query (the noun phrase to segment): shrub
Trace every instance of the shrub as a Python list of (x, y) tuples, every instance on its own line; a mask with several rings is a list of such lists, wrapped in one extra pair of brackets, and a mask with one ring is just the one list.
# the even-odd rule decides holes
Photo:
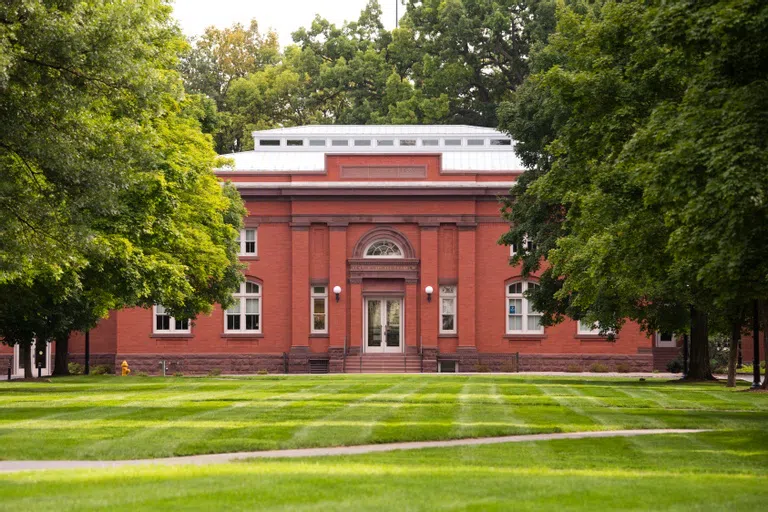
[(258, 375), (268, 375), (268, 370), (264, 369), (262, 369), (257, 372)]
[(518, 371), (517, 366), (514, 362), (510, 361), (509, 361), (502, 363), (500, 370), (502, 372), (509, 373), (513, 373)]
[(222, 372), (221, 371), (220, 369), (213, 369), (208, 372), (208, 377), (216, 377), (220, 376)]
[(619, 373), (628, 373), (631, 371), (631, 367), (626, 363), (619, 363), (616, 367), (616, 371)]
[(475, 372), (480, 373), (486, 373), (490, 372), (490, 369), (486, 364), (480, 363), (475, 366)]
[(90, 373), (92, 375), (107, 375), (112, 373), (112, 369), (109, 366), (105, 365), (98, 365), (91, 368)]
[(683, 370), (683, 366), (682, 362), (678, 357), (668, 362), (666, 366), (668, 372), (673, 373), (681, 373)]
[(135, 375), (138, 377), (147, 377), (149, 376), (147, 372), (139, 372)]
[(84, 366), (78, 363), (77, 363), (72, 362), (68, 363), (68, 370), (71, 375), (83, 375), (84, 373)]
[(605, 373), (609, 372), (609, 368), (605, 365), (601, 363), (597, 362), (596, 362), (589, 366), (589, 368), (590, 372), (599, 373)]
[(172, 375), (175, 377), (183, 377), (183, 373), (181, 372), (176, 372)]
[(574, 373), (578, 373), (583, 371), (580, 365), (579, 365), (572, 363), (566, 366), (566, 372)]

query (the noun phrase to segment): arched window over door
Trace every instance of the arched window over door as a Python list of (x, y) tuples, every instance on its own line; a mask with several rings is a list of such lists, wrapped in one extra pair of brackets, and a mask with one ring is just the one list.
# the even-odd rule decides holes
[(392, 241), (387, 239), (377, 240), (368, 245), (363, 256), (366, 258), (403, 258), (404, 256), (403, 252), (399, 245)]

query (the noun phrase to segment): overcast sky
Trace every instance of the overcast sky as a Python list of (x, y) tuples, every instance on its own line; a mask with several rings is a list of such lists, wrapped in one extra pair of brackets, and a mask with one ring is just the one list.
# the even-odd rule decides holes
[[(238, 21), (247, 26), (251, 18), (255, 18), (259, 24), (260, 31), (265, 32), (269, 27), (277, 31), (282, 46), (292, 43), (291, 33), (302, 26), (309, 27), (316, 13), (338, 25), (347, 20), (356, 20), (361, 10), (365, 7), (367, 0), (175, 0), (174, 14), (186, 36), (200, 35), (207, 26), (213, 25), (219, 28), (227, 27)], [(395, 21), (395, 0), (379, 0), (383, 11), (383, 23), (387, 29), (394, 28)], [(405, 8), (401, 5), (399, 11), (401, 16)]]

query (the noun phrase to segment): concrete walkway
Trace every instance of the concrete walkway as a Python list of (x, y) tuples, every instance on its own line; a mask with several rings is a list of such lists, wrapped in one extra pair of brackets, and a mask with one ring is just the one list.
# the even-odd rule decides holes
[(659, 434), (687, 434), (705, 432), (709, 429), (642, 429), (638, 430), (621, 430), (521, 435), (481, 438), (473, 438), (438, 441), (410, 442), (362, 445), (342, 447), (314, 448), (227, 453), (153, 459), (101, 461), (0, 461), (0, 472), (13, 472), (33, 470), (113, 468), (141, 465), (201, 465), (232, 462), (238, 460), (264, 458), (291, 458), (353, 455), (402, 450), (487, 445), (492, 444), (569, 439), (624, 437)]

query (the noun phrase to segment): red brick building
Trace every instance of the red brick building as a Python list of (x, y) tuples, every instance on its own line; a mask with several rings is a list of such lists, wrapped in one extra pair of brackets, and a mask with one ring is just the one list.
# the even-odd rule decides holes
[[(530, 308), (523, 292), (537, 283), (536, 277), (523, 279), (519, 268), (508, 265), (512, 248), (496, 243), (508, 227), (500, 216), (498, 197), (508, 193), (522, 169), (511, 139), (493, 129), (464, 126), (307, 126), (254, 132), (255, 150), (231, 155), (235, 166), (217, 171), (221, 179), (235, 182), (249, 210), (240, 239), (242, 260), (248, 267), (234, 307), (224, 311), (220, 308), (193, 321), (171, 319), (161, 307), (116, 311), (91, 333), (91, 363), (113, 365), (127, 359), (133, 370), (158, 373), (164, 360), (169, 372), (202, 373), (217, 369), (225, 373), (252, 373), (265, 369), (271, 372), (447, 371), (588, 370), (596, 361), (614, 370), (621, 364), (633, 370), (652, 370), (655, 353), (668, 341), (651, 339), (630, 323), (612, 342), (579, 322), (567, 321), (550, 328), (540, 327), (538, 314)], [(82, 335), (70, 341), (73, 360), (82, 360)]]

